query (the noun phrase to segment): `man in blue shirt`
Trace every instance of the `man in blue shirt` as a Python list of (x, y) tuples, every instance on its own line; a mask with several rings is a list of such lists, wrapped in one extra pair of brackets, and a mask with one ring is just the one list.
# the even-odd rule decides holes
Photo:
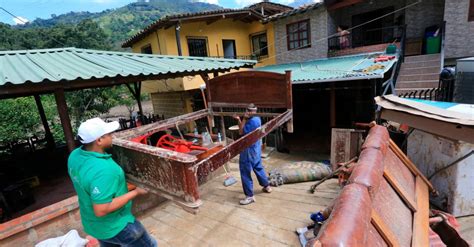
[[(267, 193), (271, 193), (271, 188), (269, 185), (268, 179), (261, 160), (261, 148), (262, 144), (261, 140), (259, 140), (240, 153), (239, 165), (243, 189), (246, 198), (240, 201), (240, 205), (247, 205), (256, 201), (253, 192), (253, 183), (251, 175), (252, 169), (255, 173), (259, 183), (263, 188), (262, 190)], [(262, 126), (260, 117), (255, 115), (257, 112), (257, 108), (254, 104), (250, 104), (242, 120), (237, 116), (235, 116), (239, 123), (239, 131), (241, 135), (247, 134)]]

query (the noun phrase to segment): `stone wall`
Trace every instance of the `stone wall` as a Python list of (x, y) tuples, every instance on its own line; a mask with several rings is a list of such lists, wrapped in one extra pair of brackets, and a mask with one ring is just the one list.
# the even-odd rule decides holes
[(445, 50), (445, 58), (457, 58), (474, 56), (474, 47), (473, 43), (474, 37), (474, 22), (468, 22), (469, 0), (446, 0), (444, 16), (446, 23)]
[[(323, 7), (322, 7), (300, 14), (275, 21), (275, 34), (276, 60), (277, 64), (296, 62), (328, 57), (327, 56), (327, 40), (325, 39), (327, 36), (327, 10)], [(287, 24), (303, 20), (310, 19), (311, 47), (289, 51), (287, 43)]]
[[(444, 4), (445, 0), (423, 0), (419, 3), (407, 8), (404, 10), (400, 10), (401, 9), (417, 1), (417, 0), (396, 1), (384, 0), (379, 0), (375, 1), (368, 1), (334, 11), (329, 13), (329, 19), (332, 20), (328, 25), (329, 34), (332, 34), (336, 32), (337, 25), (341, 25), (350, 27), (354, 27), (352, 20), (352, 16), (389, 7), (393, 7), (393, 11), (399, 10), (401, 11), (394, 13), (393, 20), (396, 26), (397, 25), (407, 24), (406, 37), (411, 40), (416, 39), (422, 39), (426, 28), (433, 25), (438, 25), (442, 23), (444, 14)], [(396, 36), (402, 35), (399, 32)]]
[[(445, 0), (422, 0), (422, 2), (415, 5), (406, 9), (405, 21), (407, 24), (407, 38), (424, 38), (425, 28), (435, 25), (440, 25), (443, 21)], [(411, 0), (407, 1), (407, 5), (414, 3), (417, 0)]]

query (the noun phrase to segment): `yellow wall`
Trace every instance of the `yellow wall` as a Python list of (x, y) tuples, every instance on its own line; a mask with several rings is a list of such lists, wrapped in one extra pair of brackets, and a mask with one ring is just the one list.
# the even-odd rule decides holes
[[(180, 37), (182, 53), (183, 56), (189, 56), (189, 50), (186, 42), (188, 37), (203, 37), (207, 38), (208, 50), (208, 56), (224, 56), (222, 40), (228, 39), (235, 40), (236, 50), (237, 56), (248, 56), (252, 54), (251, 40), (250, 35), (266, 31), (267, 35), (268, 49), (269, 54), (267, 58), (263, 58), (256, 66), (263, 66), (275, 64), (275, 53), (273, 24), (269, 23), (264, 25), (259, 22), (246, 23), (239, 21), (233, 21), (231, 17), (214, 22), (208, 25), (205, 21), (201, 22), (181, 23)], [(141, 52), (141, 48), (151, 43), (152, 49), (154, 54), (172, 55), (178, 55), (175, 32), (175, 27), (158, 30), (152, 33), (132, 46), (133, 52)], [(159, 92), (167, 92), (189, 90), (199, 88), (200, 85), (204, 83), (200, 76), (187, 77), (163, 81), (147, 81), (143, 83), (144, 92), (152, 93)]]

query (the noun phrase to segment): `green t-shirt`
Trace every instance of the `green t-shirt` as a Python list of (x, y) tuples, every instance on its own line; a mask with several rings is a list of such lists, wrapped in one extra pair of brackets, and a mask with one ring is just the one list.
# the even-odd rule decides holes
[(115, 198), (127, 193), (128, 191), (124, 172), (120, 166), (113, 160), (110, 154), (103, 154), (84, 150), (83, 147), (79, 147), (70, 154), (68, 161), (68, 171), (78, 196), (81, 218), (85, 232), (98, 239), (108, 239), (113, 237), (123, 230), (128, 223), (133, 223), (135, 219), (131, 212), (132, 202), (130, 201), (123, 207), (102, 217), (95, 216), (93, 209), (93, 204), (100, 204), (109, 203)]

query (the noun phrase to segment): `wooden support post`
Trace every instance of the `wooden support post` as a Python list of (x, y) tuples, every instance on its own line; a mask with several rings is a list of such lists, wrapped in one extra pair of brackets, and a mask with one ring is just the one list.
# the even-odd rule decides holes
[(180, 30), (181, 28), (180, 23), (177, 23), (175, 26), (175, 37), (177, 45), (178, 53), (179, 56), (182, 56), (182, 52), (180, 38)]
[[(226, 139), (227, 141), (226, 135), (226, 131), (224, 117), (222, 114), (220, 117), (221, 132), (222, 140), (223, 138), (225, 145), (226, 143)], [(220, 112), (223, 112), (222, 107), (220, 108)]]
[(55, 98), (57, 106), (58, 112), (61, 122), (66, 140), (68, 151), (71, 152), (75, 147), (75, 143), (73, 135), (73, 133), (70, 120), (68, 113), (67, 105), (65, 97), (64, 90), (62, 89), (57, 89), (54, 94), (55, 94)]
[(55, 142), (48, 123), (47, 120), (42, 103), (39, 95), (34, 95), (34, 97), (38, 110), (40, 116), (45, 132), (45, 137), (47, 141), (47, 147), (50, 148), (54, 148), (55, 146)]
[[(291, 72), (292, 71), (288, 70), (286, 71), (285, 72), (285, 77), (287, 85), (287, 89), (288, 93), (287, 96), (288, 102), (287, 109), (293, 109), (292, 90)], [(287, 131), (288, 133), (292, 133), (294, 132), (293, 117), (288, 121), (287, 126)]]
[[(212, 133), (212, 127), (214, 126), (213, 121), (214, 123), (213, 117), (214, 119), (213, 115), (210, 114), (212, 110), (212, 109), (207, 108), (209, 107), (207, 102), (211, 100), (210, 98), (209, 89), (209, 75), (204, 73), (202, 74), (200, 74), (206, 85), (206, 94), (204, 94), (204, 90), (202, 89), (201, 88), (202, 96), (204, 101), (205, 107), (208, 111), (208, 114), (207, 118), (209, 127), (209, 131), (211, 135)], [(217, 73), (216, 71), (215, 73)]]
[(142, 116), (144, 116), (144, 114), (141, 101), (141, 88), (142, 82), (140, 81), (141, 82), (136, 82), (134, 83), (135, 91), (135, 98), (137, 102), (139, 110)]
[(330, 126), (331, 128), (335, 128), (336, 126), (336, 95), (335, 88), (333, 83), (331, 83), (330, 94)]
[(142, 106), (141, 101), (141, 81), (139, 82), (134, 82), (133, 85), (133, 89), (129, 84), (125, 84), (131, 93), (134, 98), (137, 102), (138, 107), (140, 112), (142, 116), (144, 115)]

